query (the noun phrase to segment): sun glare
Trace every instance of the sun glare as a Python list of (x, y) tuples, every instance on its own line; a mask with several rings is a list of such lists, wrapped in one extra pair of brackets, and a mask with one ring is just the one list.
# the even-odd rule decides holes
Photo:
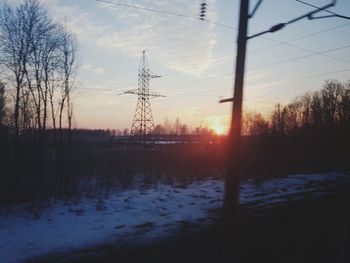
[(229, 116), (223, 115), (213, 115), (211, 116), (207, 116), (205, 119), (205, 123), (210, 130), (217, 135), (223, 135), (227, 134), (228, 130), (229, 120), (230, 120)]
[(224, 132), (224, 128), (221, 126), (217, 126), (213, 127), (214, 132), (218, 135), (222, 135)]

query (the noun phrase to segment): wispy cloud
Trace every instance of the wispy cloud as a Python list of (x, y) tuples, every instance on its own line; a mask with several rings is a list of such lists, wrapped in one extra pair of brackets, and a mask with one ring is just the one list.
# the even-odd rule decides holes
[(281, 85), (287, 83), (287, 81), (283, 80), (279, 81), (276, 81), (264, 83), (256, 85), (249, 87), (249, 89), (253, 89), (254, 90), (266, 88), (278, 85)]
[(93, 65), (89, 64), (85, 64), (83, 65), (82, 66), (82, 70), (84, 70), (92, 73), (98, 75), (103, 75), (105, 73), (105, 69), (102, 67), (94, 67)]
[[(205, 73), (215, 61), (213, 54), (213, 49), (216, 43), (216, 35), (214, 31), (214, 25), (203, 21), (157, 13), (109, 4), (97, 3), (100, 8), (90, 13), (86, 10), (82, 10), (78, 5), (60, 6), (57, 0), (44, 1), (50, 8), (58, 19), (68, 18), (69, 28), (77, 35), (80, 40), (92, 42), (97, 48), (107, 49), (111, 49), (129, 56), (139, 56), (142, 50), (146, 50), (150, 52), (153, 60), (171, 69), (178, 71), (195, 75), (201, 75)], [(172, 1), (161, 1), (145, 0), (136, 2), (124, 0), (123, 3), (161, 10), (165, 10), (196, 17), (199, 13), (199, 2), (182, 0)], [(214, 0), (207, 2), (211, 7), (207, 14), (209, 19), (215, 19), (216, 14), (215, 9)], [(112, 22), (101, 23), (97, 23), (97, 16), (103, 14), (109, 16), (113, 16)]]
[(98, 22), (94, 14), (89, 12), (76, 3), (64, 4), (58, 0), (41, 0), (41, 3), (46, 6), (50, 14), (51, 18), (55, 21), (62, 23), (73, 33), (77, 36), (80, 42), (89, 43), (93, 45), (96, 41), (97, 37), (105, 32), (108, 34), (108, 26), (104, 24)]

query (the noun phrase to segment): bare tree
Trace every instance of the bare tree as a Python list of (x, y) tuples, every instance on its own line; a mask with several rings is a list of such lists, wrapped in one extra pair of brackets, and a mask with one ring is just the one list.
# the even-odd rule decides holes
[(341, 94), (341, 99), (339, 107), (339, 115), (340, 121), (342, 124), (345, 123), (350, 123), (350, 82), (344, 84), (343, 87)]
[(301, 125), (302, 118), (301, 101), (300, 101), (296, 99), (292, 103), (288, 104), (286, 108), (285, 109), (285, 118), (286, 122), (285, 123), (285, 130), (288, 134), (292, 135), (296, 135)]
[(247, 110), (244, 114), (243, 121), (243, 125), (244, 135), (250, 135), (255, 136), (260, 135), (267, 134), (269, 130), (269, 124), (267, 120), (262, 116), (262, 114), (256, 112), (252, 112)]
[(249, 131), (250, 135), (256, 136), (259, 135), (267, 134), (268, 132), (269, 125), (267, 121), (265, 119), (260, 113), (257, 113), (252, 116), (252, 120), (251, 125)]
[(31, 46), (31, 34), (27, 34), (31, 31), (31, 27), (33, 23), (33, 17), (29, 15), (27, 11), (31, 9), (31, 5), (33, 5), (34, 1), (27, 1), (15, 9), (14, 9), (7, 4), (4, 5), (0, 12), (0, 51), (2, 59), (1, 64), (5, 66), (13, 75), (15, 92), (14, 115), (13, 114), (16, 138), (18, 137), (20, 130), (19, 122), (20, 112), (21, 91), (24, 85), (25, 77), (25, 67), (28, 61)]
[(335, 123), (336, 122), (338, 118), (337, 113), (339, 104), (341, 89), (341, 84), (335, 81), (326, 81), (324, 87), (321, 91), (322, 98), (323, 104), (323, 113), (324, 119), (327, 125), (331, 125)]
[(26, 71), (27, 77), (29, 73), (31, 75), (28, 79), (28, 84), (31, 83), (30, 79), (34, 82), (34, 86), (29, 86), (36, 108), (38, 129), (41, 130), (41, 129), (46, 130), (47, 111), (48, 93), (48, 88), (46, 84), (47, 78), (45, 70), (45, 67), (48, 62), (48, 57), (47, 53), (52, 52), (51, 47), (51, 42), (54, 26), (48, 19), (48, 17), (45, 11), (41, 10), (39, 6), (36, 8), (34, 16), (35, 14), (37, 17), (35, 25), (33, 27), (33, 33), (32, 50), (29, 63), (30, 69)]
[(55, 104), (54, 98), (57, 85), (55, 79), (55, 71), (58, 64), (57, 60), (60, 42), (58, 34), (60, 32), (57, 28), (57, 26), (52, 26), (50, 29), (50, 34), (45, 35), (45, 41), (42, 47), (41, 63), (42, 69), (42, 79), (44, 87), (43, 96), (44, 109), (43, 116), (43, 129), (45, 130), (47, 125), (48, 113), (48, 102), (50, 105), (51, 114), (53, 129), (56, 130), (56, 112), (54, 104)]
[(59, 124), (60, 138), (60, 142), (62, 142), (62, 128), (63, 112), (66, 105), (67, 107), (68, 128), (70, 131), (72, 126), (72, 122), (73, 108), (71, 98), (71, 92), (75, 84), (74, 79), (78, 67), (77, 62), (77, 56), (78, 48), (77, 43), (73, 36), (66, 31), (67, 30), (62, 28), (62, 41), (60, 53), (61, 53), (60, 60), (59, 68), (62, 81), (61, 89), (61, 93), (59, 113)]
[(301, 111), (302, 117), (301, 124), (303, 127), (307, 127), (310, 125), (311, 117), (311, 104), (312, 98), (310, 94), (311, 93), (306, 93), (305, 95), (301, 97)]
[(281, 104), (278, 103), (275, 107), (274, 111), (272, 115), (271, 120), (272, 131), (275, 132), (280, 135), (284, 135), (285, 134), (286, 118), (287, 113), (287, 109), (286, 107), (282, 107)]
[[(73, 103), (71, 96), (71, 91), (74, 86), (74, 79), (77, 69), (77, 42), (71, 34), (63, 27), (51, 21), (45, 9), (38, 0), (24, 0), (24, 3), (16, 7), (5, 4), (0, 12), (0, 53), (1, 63), (7, 73), (11, 78), (9, 82), (14, 91), (13, 115), (14, 125), (17, 137), (21, 130), (27, 131), (33, 128), (39, 130), (39, 139), (44, 138), (42, 131), (46, 130), (50, 117), (54, 132), (59, 118), (59, 127), (61, 135), (64, 117), (68, 122), (68, 128), (72, 129)], [(67, 114), (63, 115), (66, 108)]]
[(4, 125), (5, 113), (6, 104), (5, 91), (5, 86), (1, 81), (0, 83), (0, 127)]

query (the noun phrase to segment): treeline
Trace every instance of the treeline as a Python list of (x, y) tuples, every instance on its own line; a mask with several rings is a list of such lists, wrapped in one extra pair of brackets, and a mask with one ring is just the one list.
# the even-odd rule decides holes
[(0, 125), (3, 134), (7, 130), (7, 135), (15, 139), (17, 146), (19, 141), (30, 139), (40, 145), (45, 144), (46, 129), (53, 129), (55, 141), (60, 143), (62, 139), (62, 130), (67, 120), (69, 131), (72, 127), (73, 105), (71, 93), (75, 84), (74, 79), (78, 66), (77, 59), (78, 45), (73, 35), (67, 30), (65, 26), (55, 22), (51, 19), (43, 5), (37, 0), (26, 0), (21, 4), (13, 6), (6, 3), (0, 7), (0, 85)]
[(200, 125), (196, 127), (191, 127), (185, 123), (181, 122), (179, 118), (176, 118), (173, 122), (169, 120), (166, 117), (163, 124), (157, 124), (155, 127), (155, 133), (161, 135), (203, 135), (201, 136), (215, 135), (214, 129), (210, 129), (207, 125), (204, 126)]
[(312, 93), (308, 93), (296, 98), (290, 103), (284, 106), (279, 103), (275, 105), (271, 115), (267, 117), (263, 117), (260, 113), (247, 112), (244, 117), (243, 132), (246, 135), (259, 135), (270, 134), (282, 136), (290, 136), (308, 133), (312, 133), (323, 130), (338, 129), (348, 130), (350, 127), (350, 82), (346, 83), (341, 83), (334, 80), (328, 80), (320, 91), (316, 91)]
[[(201, 126), (203, 125), (200, 125), (196, 127), (191, 127), (185, 123), (182, 122), (178, 116), (175, 120), (176, 121), (169, 120), (167, 117), (162, 124), (156, 124), (154, 130), (154, 134), (159, 135), (170, 135), (174, 136), (179, 135), (183, 136), (186, 135), (211, 135), (209, 136), (215, 135), (215, 131), (207, 126), (208, 125)], [(130, 135), (130, 129), (126, 128), (122, 130), (120, 129), (107, 129), (107, 130), (111, 135), (116, 136), (125, 136)]]
[(290, 103), (286, 105), (276, 104), (269, 116), (265, 117), (259, 113), (246, 113), (243, 124), (244, 142), (244, 151), (242, 159), (242, 164), (248, 172), (257, 174), (266, 173), (277, 173), (306, 172), (350, 170), (350, 82), (344, 84), (334, 80), (328, 80), (320, 91), (305, 94), (296, 98)]

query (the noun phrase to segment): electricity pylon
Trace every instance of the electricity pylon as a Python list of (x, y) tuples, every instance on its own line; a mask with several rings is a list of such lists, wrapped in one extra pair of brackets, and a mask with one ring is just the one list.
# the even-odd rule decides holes
[(151, 74), (147, 61), (145, 51), (143, 51), (138, 72), (138, 89), (130, 90), (123, 93), (124, 94), (130, 94), (137, 95), (138, 99), (131, 128), (130, 135), (130, 141), (134, 143), (146, 144), (154, 142), (155, 138), (155, 126), (154, 124), (151, 106), (150, 99), (156, 97), (166, 97), (158, 93), (150, 91), (150, 79), (162, 77), (158, 75)]

